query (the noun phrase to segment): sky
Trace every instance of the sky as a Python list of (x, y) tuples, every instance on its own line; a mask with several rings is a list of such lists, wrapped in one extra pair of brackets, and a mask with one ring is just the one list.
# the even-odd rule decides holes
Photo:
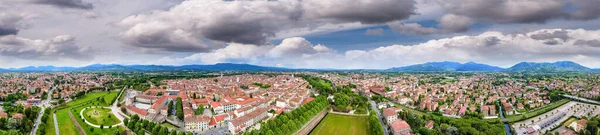
[(30, 66), (84, 66), (94, 64), (141, 64), (174, 65), (227, 63), (238, 63), (291, 68), (382, 69), (436, 61), (477, 62), (503, 67), (509, 67), (520, 62), (540, 62), (573, 61), (592, 68), (600, 68), (600, 7), (600, 0), (0, 0), (0, 68), (14, 68)]

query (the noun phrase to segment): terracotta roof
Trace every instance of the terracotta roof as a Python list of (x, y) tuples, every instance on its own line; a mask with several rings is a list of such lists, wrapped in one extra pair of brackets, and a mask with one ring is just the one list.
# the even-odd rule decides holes
[(410, 125), (405, 121), (401, 120), (397, 120), (391, 123), (392, 129), (394, 132), (401, 131), (407, 129), (411, 130), (410, 129)]
[(394, 116), (397, 115), (396, 109), (394, 108), (387, 108), (382, 111), (384, 111), (384, 115), (386, 118), (390, 116)]
[(145, 116), (147, 115), (147, 112), (143, 110), (138, 108), (131, 105), (127, 105), (129, 106), (126, 106), (126, 108), (138, 114), (138, 115)]

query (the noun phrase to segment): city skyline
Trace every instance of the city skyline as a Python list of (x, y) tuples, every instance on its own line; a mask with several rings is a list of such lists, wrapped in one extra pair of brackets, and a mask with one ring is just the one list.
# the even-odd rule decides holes
[(93, 64), (156, 65), (188, 65), (193, 64), (206, 65), (218, 63), (239, 63), (263, 66), (292, 68), (381, 69), (431, 62), (452, 61), (463, 63), (472, 61), (506, 68), (521, 62), (540, 62), (573, 61), (590, 68), (600, 68), (600, 39), (598, 6), (600, 2), (592, 0), (567, 1), (563, 0), (503, 1), (463, 1), (471, 4), (449, 0), (390, 0), (378, 1), (362, 0), (349, 4), (345, 0), (323, 1), (304, 1), (290, 0), (268, 1), (176, 0), (132, 0), (128, 1), (106, 0), (67, 0), (63, 1), (41, 0), (4, 0), (0, 5), (0, 33), (0, 68), (17, 68), (29, 66), (70, 66), (79, 67)]

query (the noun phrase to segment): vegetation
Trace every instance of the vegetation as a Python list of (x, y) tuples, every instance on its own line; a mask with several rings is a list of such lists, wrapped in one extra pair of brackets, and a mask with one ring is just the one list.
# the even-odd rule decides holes
[(528, 119), (542, 114), (555, 109), (569, 102), (571, 100), (563, 99), (558, 101), (542, 107), (526, 113), (513, 115), (506, 116), (506, 120), (509, 122), (516, 122)]
[[(463, 135), (502, 135), (506, 134), (504, 129), (503, 124), (499, 119), (491, 120), (482, 120), (478, 118), (470, 117), (466, 117), (459, 119), (452, 118), (427, 114), (423, 114), (421, 115), (412, 113), (411, 111), (403, 111), (399, 113), (399, 119), (405, 120), (412, 127), (413, 133), (426, 134), (434, 134)], [(424, 124), (429, 120), (433, 120), (436, 125), (433, 129), (424, 128)], [(415, 128), (420, 127), (422, 128)]]
[(371, 110), (370, 113), (369, 120), (370, 130), (373, 135), (383, 135), (384, 133), (381, 123), (377, 116), (377, 113), (373, 110)]
[(178, 119), (183, 120), (184, 116), (182, 101), (183, 100), (179, 97), (177, 97), (176, 102), (177, 100), (176, 107), (176, 115)]
[[(5, 112), (8, 114), (9, 118), (0, 118), (0, 131), (8, 131), (8, 133), (30, 133), (33, 128), (33, 121), (35, 121), (37, 117), (37, 116), (41, 110), (42, 109), (36, 106), (27, 108), (25, 108), (20, 104), (15, 105), (17, 106), (4, 106), (5, 109), (9, 109)], [(20, 115), (24, 116), (20, 119), (16, 119), (10, 118), (15, 115)]]
[(246, 132), (245, 134), (256, 135), (260, 134), (263, 135), (285, 135), (294, 133), (302, 127), (306, 123), (310, 121), (314, 116), (318, 114), (329, 105), (325, 96), (319, 96), (314, 100), (288, 113), (282, 113), (275, 118), (275, 120), (270, 120), (265, 123), (261, 124), (260, 130), (254, 130)]
[[(327, 135), (331, 134), (350, 135), (383, 135), (383, 131), (377, 133), (372, 131), (371, 132), (372, 125), (370, 125), (370, 117), (364, 116), (354, 116), (342, 115), (330, 113), (316, 126), (310, 134), (311, 135), (320, 135), (322, 134)], [(381, 129), (381, 126), (378, 127)]]
[(173, 134), (174, 131), (176, 133), (174, 134), (185, 135), (192, 135), (192, 133), (190, 132), (177, 131), (177, 128), (172, 128), (175, 129), (170, 132), (168, 131), (169, 127), (164, 125), (152, 122), (145, 119), (140, 119), (139, 115), (135, 115), (130, 118), (132, 119), (126, 119), (123, 121), (127, 128), (131, 130), (137, 134), (143, 134), (148, 133), (151, 135), (164, 135)]

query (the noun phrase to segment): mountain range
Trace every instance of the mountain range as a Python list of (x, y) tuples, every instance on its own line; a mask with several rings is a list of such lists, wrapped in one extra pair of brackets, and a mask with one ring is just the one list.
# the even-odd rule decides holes
[[(44, 66), (32, 66), (20, 68), (14, 68), (4, 69), (0, 68), (0, 72), (79, 72), (149, 72), (172, 71), (320, 71), (337, 70), (335, 69), (297, 69), (261, 66), (246, 64), (219, 63), (218, 64), (208, 65), (183, 65), (179, 66), (163, 65), (130, 65), (108, 64), (95, 64), (82, 67), (66, 67)], [(395, 67), (382, 70), (374, 70), (377, 71), (408, 72), (442, 72), (465, 71), (477, 71), (490, 72), (497, 71), (520, 72), (589, 72), (591, 71), (600, 72), (600, 69), (592, 69), (570, 61), (560, 61), (551, 63), (545, 62), (538, 63), (534, 62), (521, 62), (509, 68), (503, 68), (496, 66), (472, 62), (462, 63), (445, 61), (443, 62), (431, 62), (400, 67)]]
[(499, 71), (504, 70), (503, 68), (489, 65), (476, 63), (474, 62), (470, 62), (462, 64), (457, 62), (452, 62), (446, 61), (444, 62), (430, 62), (422, 64), (419, 64), (401, 67), (396, 67), (388, 69), (390, 71), (405, 71), (409, 72), (420, 71), (436, 72), (445, 71)]
[(447, 62), (432, 62), (401, 67), (396, 67), (388, 69), (388, 71), (393, 71), (416, 72), (433, 72), (456, 71), (498, 71), (521, 72), (581, 72), (596, 71), (600, 71), (600, 69), (592, 69), (571, 61), (559, 61), (551, 63), (545, 62), (538, 63), (534, 62), (522, 62), (515, 65), (509, 68), (505, 68), (472, 62), (462, 64), (457, 62)]

